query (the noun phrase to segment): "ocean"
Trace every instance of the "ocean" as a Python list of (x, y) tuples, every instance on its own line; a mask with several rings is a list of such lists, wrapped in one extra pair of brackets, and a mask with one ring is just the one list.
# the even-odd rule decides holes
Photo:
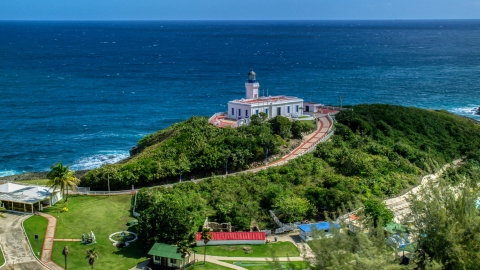
[(435, 20), (429, 21), (74, 21), (0, 21), (0, 176), (36, 171), (47, 171), (52, 164), (60, 160), (76, 170), (90, 169), (128, 157), (128, 150), (144, 136), (194, 115), (209, 116), (216, 112), (226, 111), (228, 101), (245, 96), (244, 83), (250, 70), (254, 70), (260, 83), (260, 93), (271, 95), (292, 95), (323, 104), (338, 105), (340, 94), (344, 104), (385, 103), (433, 109), (441, 109), (480, 120), (473, 112), (480, 104), (480, 20)]

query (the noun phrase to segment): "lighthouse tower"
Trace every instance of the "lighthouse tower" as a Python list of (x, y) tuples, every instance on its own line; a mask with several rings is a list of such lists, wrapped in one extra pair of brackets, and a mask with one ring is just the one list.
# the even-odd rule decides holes
[(245, 84), (246, 92), (246, 99), (257, 99), (259, 98), (258, 91), (259, 87), (259, 83), (256, 80), (256, 75), (254, 71), (252, 69), (248, 74), (248, 80)]

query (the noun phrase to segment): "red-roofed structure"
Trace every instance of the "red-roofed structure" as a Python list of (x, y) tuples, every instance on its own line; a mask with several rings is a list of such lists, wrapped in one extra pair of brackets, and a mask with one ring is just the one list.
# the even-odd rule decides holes
[[(212, 238), (208, 243), (208, 245), (225, 245), (246, 244), (264, 244), (266, 240), (266, 232), (211, 232)], [(201, 237), (201, 233), (197, 232), (196, 236), (196, 240), (197, 246), (203, 246), (204, 242)]]

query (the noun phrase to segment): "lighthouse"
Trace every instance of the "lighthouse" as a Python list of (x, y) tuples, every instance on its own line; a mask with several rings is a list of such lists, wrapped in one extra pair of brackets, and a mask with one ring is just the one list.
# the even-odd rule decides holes
[(248, 79), (246, 83), (245, 82), (246, 95), (246, 99), (258, 99), (259, 97), (258, 92), (259, 88), (259, 84), (256, 80), (256, 74), (252, 69), (248, 74)]
[(228, 110), (226, 114), (227, 118), (238, 122), (237, 125), (239, 126), (243, 123), (248, 123), (248, 119), (254, 114), (265, 113), (269, 119), (278, 115), (288, 117), (292, 117), (301, 114), (301, 109), (303, 106), (303, 99), (291, 96), (259, 96), (259, 84), (256, 79), (256, 74), (252, 69), (248, 74), (248, 79), (245, 83), (245, 98), (228, 102)]

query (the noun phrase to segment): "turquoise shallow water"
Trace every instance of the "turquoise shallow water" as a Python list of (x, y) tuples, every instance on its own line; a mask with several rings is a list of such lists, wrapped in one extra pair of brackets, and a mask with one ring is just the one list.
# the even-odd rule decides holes
[(127, 157), (130, 148), (143, 136), (194, 115), (207, 115), (226, 110), (226, 103), (230, 100), (243, 97), (246, 75), (251, 68), (256, 71), (261, 91), (273, 95), (296, 95), (306, 100), (329, 104), (339, 104), (338, 97), (342, 94), (344, 104), (373, 103), (388, 103), (446, 110), (478, 119), (473, 109), (480, 106), (480, 21), (357, 21), (245, 22), (35, 22), (0, 22), (0, 138), (2, 145), (0, 156), (0, 176), (28, 171), (43, 171), (59, 159), (77, 169), (89, 169)]

